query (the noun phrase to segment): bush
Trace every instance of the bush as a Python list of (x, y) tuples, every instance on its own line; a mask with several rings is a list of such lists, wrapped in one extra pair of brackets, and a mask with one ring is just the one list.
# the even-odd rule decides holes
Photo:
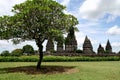
[[(81, 56), (75, 57), (61, 56), (44, 56), (43, 58), (43, 62), (66, 62), (81, 61), (120, 61), (120, 58), (116, 56), (108, 57), (87, 57)], [(38, 56), (22, 56), (18, 57), (14, 56), (15, 57), (11, 56), (7, 57), (2, 56), (4, 57), (0, 57), (0, 62), (36, 62), (40, 59), (39, 58)]]
[(23, 55), (23, 53), (22, 49), (16, 49), (11, 52), (11, 56), (18, 56), (16, 57)]
[(30, 45), (26, 45), (22, 47), (24, 48), (22, 49), (24, 54), (30, 55), (34, 54), (34, 50), (32, 46)]
[(6, 50), (2, 52), (1, 55), (2, 56), (10, 56), (10, 55), (9, 51)]
[(76, 50), (76, 53), (82, 53), (84, 51), (80, 50)]

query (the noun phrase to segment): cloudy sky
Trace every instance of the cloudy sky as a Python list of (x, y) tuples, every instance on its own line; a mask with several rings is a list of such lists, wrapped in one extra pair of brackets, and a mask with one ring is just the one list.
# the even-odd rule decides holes
[[(66, 10), (64, 11), (65, 13), (74, 15), (79, 21), (79, 25), (77, 25), (78, 28), (80, 32), (78, 32), (77, 31), (76, 36), (78, 43), (78, 49), (82, 49), (82, 45), (84, 41), (85, 36), (87, 35), (90, 39), (93, 45), (95, 51), (97, 51), (97, 49), (100, 42), (104, 48), (108, 39), (109, 39), (113, 48), (113, 51), (116, 52), (120, 51), (120, 16), (120, 9), (119, 4), (120, 6), (120, 0), (55, 0), (57, 1), (61, 4), (66, 6)], [(0, 0), (0, 16), (5, 15), (12, 15), (14, 14), (10, 12), (12, 8), (13, 5), (26, 1), (24, 0)], [(37, 47), (34, 41), (27, 41), (18, 45), (13, 45), (10, 40), (8, 41), (3, 40), (1, 41), (0, 42), (0, 52), (2, 52), (4, 50), (9, 50), (11, 51), (16, 48), (22, 48), (23, 45), (30, 44), (36, 49), (37, 49)], [(45, 41), (44, 46), (45, 46), (45, 42), (46, 43)], [(44, 48), (45, 51), (45, 47)]]

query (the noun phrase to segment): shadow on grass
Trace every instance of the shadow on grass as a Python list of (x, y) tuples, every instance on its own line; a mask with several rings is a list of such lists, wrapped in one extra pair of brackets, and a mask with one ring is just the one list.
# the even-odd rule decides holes
[(71, 66), (73, 67), (63, 66), (42, 66), (40, 70), (38, 70), (37, 71), (36, 66), (21, 66), (23, 67), (19, 67), (7, 68), (0, 68), (0, 74), (11, 73), (25, 73), (29, 75), (43, 74), (47, 74), (51, 75), (52, 74), (63, 73), (67, 73), (67, 74), (76, 72), (78, 71), (74, 68), (76, 67)]

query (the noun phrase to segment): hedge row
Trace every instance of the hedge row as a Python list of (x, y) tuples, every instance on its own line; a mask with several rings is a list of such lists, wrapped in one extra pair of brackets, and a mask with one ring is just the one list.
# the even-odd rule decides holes
[(48, 62), (53, 62), (58, 61), (56, 62), (69, 61), (67, 62), (72, 61), (120, 61), (120, 57), (85, 57), (81, 56), (79, 57), (74, 57), (60, 56), (47, 56), (45, 57), (44, 57), (43, 61), (47, 62), (50, 61)]
[[(43, 61), (44, 62), (64, 62), (65, 60), (65, 62), (69, 61), (67, 62), (72, 61), (120, 61), (120, 57), (84, 57), (82, 56), (78, 57), (74, 57), (60, 56), (44, 56)], [(37, 62), (38, 60), (38, 56), (23, 56), (19, 57), (0, 57), (0, 62)]]

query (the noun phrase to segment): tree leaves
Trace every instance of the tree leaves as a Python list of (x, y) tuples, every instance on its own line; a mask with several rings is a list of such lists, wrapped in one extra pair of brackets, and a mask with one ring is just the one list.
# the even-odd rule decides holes
[[(65, 6), (61, 5), (55, 1), (51, 0), (27, 0), (26, 2), (19, 4), (18, 4), (14, 6), (12, 12), (15, 14), (12, 16), (5, 16), (0, 18), (0, 33), (2, 33), (2, 35), (0, 34), (1, 39), (5, 39), (18, 38), (25, 40), (32, 39), (36, 39), (40, 41), (40, 42), (44, 42), (44, 40), (50, 37), (56, 39), (56, 41), (58, 37), (60, 37), (62, 38), (64, 33), (66, 33), (69, 29), (69, 27), (74, 26), (79, 23), (78, 22), (77, 19), (72, 15), (68, 15), (63, 12), (63, 11), (65, 8)], [(17, 44), (18, 40), (16, 40), (16, 42)], [(14, 41), (15, 43), (15, 40), (13, 40)]]

